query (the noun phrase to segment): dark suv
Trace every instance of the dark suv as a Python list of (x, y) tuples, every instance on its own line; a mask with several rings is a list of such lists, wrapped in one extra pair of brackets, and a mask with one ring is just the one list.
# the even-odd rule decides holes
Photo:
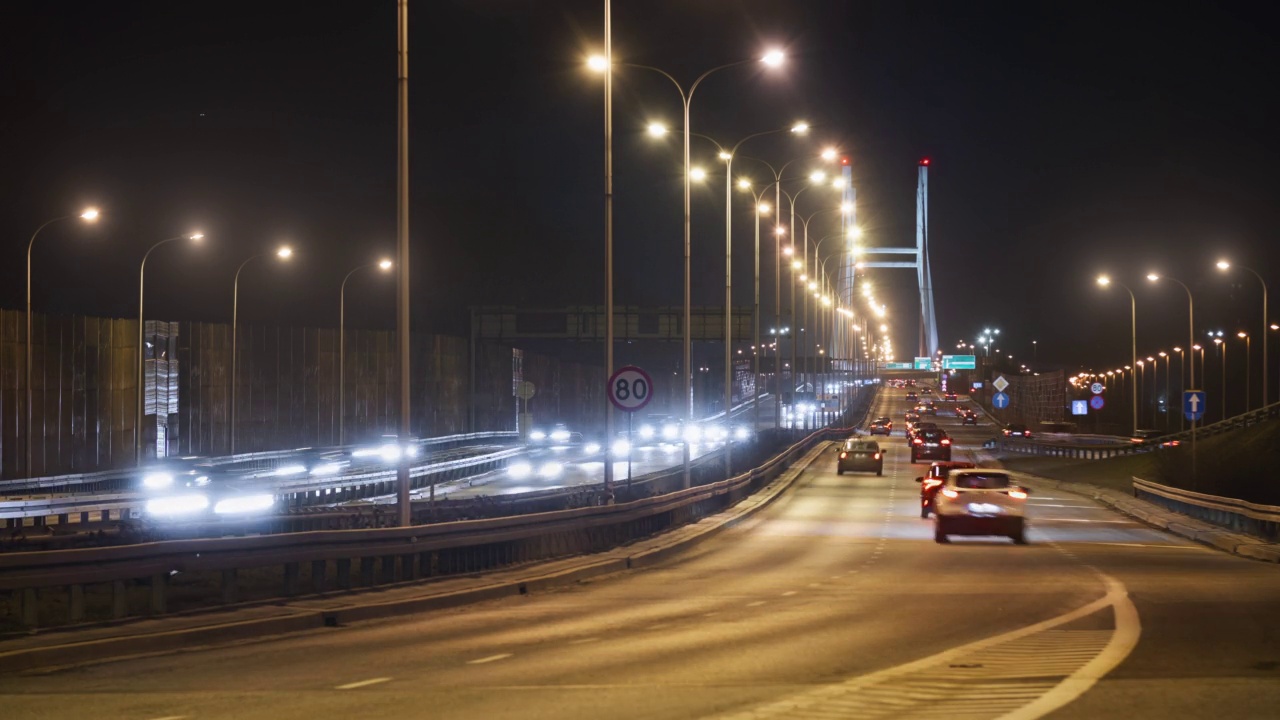
[(921, 518), (927, 519), (934, 508), (935, 496), (944, 483), (949, 472), (956, 469), (967, 469), (977, 467), (973, 462), (951, 462), (935, 462), (925, 476), (915, 478), (921, 485), (920, 495), (921, 499)]
[(942, 429), (921, 429), (912, 440), (911, 449), (911, 463), (916, 463), (923, 459), (927, 459), (947, 461), (951, 461), (951, 439)]

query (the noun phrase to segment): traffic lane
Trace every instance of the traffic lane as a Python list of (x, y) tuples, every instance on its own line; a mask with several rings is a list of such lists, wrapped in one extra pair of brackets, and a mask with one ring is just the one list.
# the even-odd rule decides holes
[(1124, 583), (1143, 623), (1140, 641), (1130, 656), (1082, 698), (1051, 716), (1057, 718), (1132, 717), (1131, 708), (1142, 707), (1144, 716), (1245, 718), (1273, 716), (1280, 701), (1280, 570), (1274, 565), (1240, 558), (1138, 523), (1082, 497), (1058, 490), (1032, 496), (1034, 507), (1047, 507), (1030, 526), (1033, 541), (1052, 542), (1077, 559)]
[[(786, 697), (819, 683), (839, 681), (1041, 620), (1094, 599), (1100, 592), (1090, 574), (1049, 548), (981, 545), (939, 547), (915, 512), (909, 468), (892, 452), (885, 475), (834, 475), (835, 454), (828, 451), (792, 492), (751, 521), (721, 533), (674, 563), (554, 592), (286, 639), (169, 658), (142, 659), (83, 669), (72, 674), (0, 680), (10, 708), (46, 707), (58, 715), (91, 701), (97, 713), (290, 718), (356, 711), (363, 716), (431, 703), (433, 717), (689, 717)], [(391, 680), (340, 690), (336, 688), (383, 678)], [(1011, 567), (1020, 581), (1009, 583)]]

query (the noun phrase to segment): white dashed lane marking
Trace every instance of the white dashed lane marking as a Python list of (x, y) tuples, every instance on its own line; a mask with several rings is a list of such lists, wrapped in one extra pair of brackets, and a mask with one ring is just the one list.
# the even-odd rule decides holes
[(475, 665), (488, 663), (497, 661), (514, 656), (512, 653), (503, 653), (469, 661), (465, 664)]
[(368, 686), (388, 682), (393, 678), (387, 677), (382, 677), (380, 678), (374, 678), (336, 686), (335, 689), (340, 690), (350, 690)]

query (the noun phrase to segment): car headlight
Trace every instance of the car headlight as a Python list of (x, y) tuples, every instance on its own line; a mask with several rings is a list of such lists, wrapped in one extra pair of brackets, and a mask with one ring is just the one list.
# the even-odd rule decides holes
[(256, 512), (261, 512), (271, 509), (275, 501), (274, 497), (269, 494), (257, 494), (224, 499), (217, 502), (214, 507), (214, 513), (219, 514), (242, 514)]
[[(318, 465), (310, 471), (310, 475), (315, 476), (320, 476), (336, 474), (341, 470), (341, 464), (331, 462)], [(217, 511), (215, 506), (215, 512)]]
[(528, 477), (532, 472), (532, 467), (530, 463), (522, 461), (510, 464), (507, 468), (507, 474), (514, 479), (523, 479)]
[(585, 455), (593, 455), (601, 451), (601, 444), (593, 442), (588, 442), (590, 443), (585, 444), (583, 450)]
[(702, 429), (695, 425), (690, 425), (685, 428), (684, 439), (686, 443), (696, 443), (702, 438)]
[(388, 462), (395, 462), (399, 460), (401, 455), (401, 449), (398, 445), (392, 444), (383, 445), (379, 450), (379, 454), (383, 461)]
[(676, 440), (680, 434), (679, 426), (673, 423), (670, 423), (663, 426), (662, 433), (663, 438), (667, 440)]
[(568, 430), (558, 429), (551, 432), (550, 435), (551, 440), (558, 442), (566, 442), (570, 439), (571, 435)]
[(612, 454), (616, 457), (625, 457), (630, 453), (631, 447), (630, 442), (624, 439), (618, 439), (611, 445)]
[(529, 438), (534, 441), (540, 441), (545, 440), (547, 436), (545, 432), (537, 429), (530, 431)]
[(201, 493), (150, 499), (146, 505), (146, 514), (160, 516), (176, 516), (195, 513), (206, 509), (209, 503), (208, 498)]
[(284, 465), (272, 471), (269, 475), (280, 477), (302, 474), (307, 472), (306, 466), (297, 464), (293, 465)]
[(656, 432), (652, 425), (643, 425), (639, 430), (640, 437), (645, 440), (649, 440), (655, 437)]
[(743, 427), (737, 427), (734, 432), (734, 436), (736, 440), (743, 441), (750, 439), (750, 433), (747, 428)]
[(542, 478), (547, 479), (552, 479), (558, 477), (563, 471), (563, 464), (553, 461), (549, 461), (541, 465), (538, 471), (538, 475)]
[(174, 478), (172, 474), (165, 472), (154, 472), (143, 475), (142, 482), (143, 486), (150, 489), (161, 489), (173, 486)]

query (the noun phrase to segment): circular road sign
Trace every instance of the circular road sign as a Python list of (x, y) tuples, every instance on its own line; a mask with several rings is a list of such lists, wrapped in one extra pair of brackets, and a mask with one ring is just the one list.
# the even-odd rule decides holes
[(1095, 410), (1102, 410), (1105, 405), (1105, 401), (1102, 395), (1094, 395), (1089, 402), (1090, 407)]
[(646, 406), (652, 398), (653, 382), (650, 376), (643, 370), (634, 366), (626, 366), (618, 369), (609, 379), (607, 391), (611, 402), (617, 408), (625, 412), (635, 412)]
[(530, 400), (536, 395), (536, 388), (534, 383), (527, 381), (522, 381), (517, 387), (516, 396), (522, 400)]
[(1091, 393), (1095, 395), (1100, 395), (1106, 390), (1103, 384), (1099, 382), (1093, 382), (1090, 387)]

